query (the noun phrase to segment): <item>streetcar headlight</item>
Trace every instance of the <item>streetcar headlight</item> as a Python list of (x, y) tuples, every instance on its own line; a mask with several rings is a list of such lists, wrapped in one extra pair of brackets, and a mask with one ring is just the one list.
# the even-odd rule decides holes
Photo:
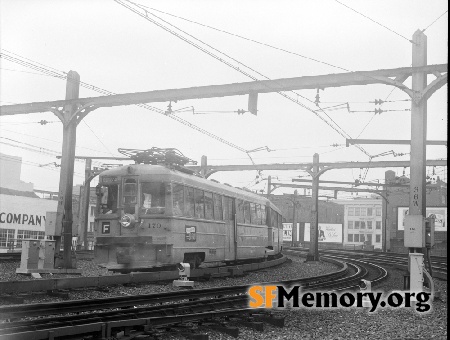
[(129, 214), (124, 214), (126, 215), (123, 215), (120, 221), (120, 224), (125, 228), (129, 228), (133, 227), (136, 222), (136, 221), (133, 215)]

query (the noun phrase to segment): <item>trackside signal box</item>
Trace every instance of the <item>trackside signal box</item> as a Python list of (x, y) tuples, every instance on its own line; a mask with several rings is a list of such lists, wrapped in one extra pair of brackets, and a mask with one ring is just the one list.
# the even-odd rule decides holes
[(421, 215), (406, 215), (405, 218), (404, 241), (405, 247), (416, 248), (420, 248), (425, 247), (425, 218)]
[(435, 217), (433, 216), (431, 216), (425, 219), (425, 239), (426, 247), (428, 248), (432, 248), (434, 245), (435, 221)]

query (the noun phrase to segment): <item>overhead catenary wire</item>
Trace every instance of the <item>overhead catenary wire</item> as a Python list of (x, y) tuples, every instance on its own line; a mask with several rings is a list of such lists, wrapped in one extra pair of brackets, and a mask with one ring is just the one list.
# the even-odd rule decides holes
[(435, 23), (443, 16), (449, 11), (447, 10), (442, 14), (430, 24), (424, 29), (423, 28), (422, 33), (426, 31), (429, 28)]
[[(312, 58), (284, 49), (252, 39), (220, 29), (191, 20), (178, 16), (147, 6), (141, 4), (137, 4), (133, 2), (133, 4), (171, 16), (180, 19), (208, 28), (230, 35), (265, 46), (304, 58), (333, 67), (350, 72), (352, 72), (345, 68), (338, 66)], [(339, 102), (321, 102), (324, 103), (341, 103), (341, 105), (347, 105), (347, 109), (349, 104), (350, 103), (366, 103), (368, 102), (347, 102), (343, 103)], [(395, 100), (389, 101), (385, 100), (381, 102), (392, 102), (407, 101), (411, 101), (411, 99), (404, 99), (402, 100)], [(365, 125), (363, 129), (358, 136), (359, 137), (373, 119), (373, 116), (369, 122), (369, 123)], [(319, 108), (319, 110), (313, 110), (316, 111), (322, 111), (328, 108)], [(334, 110), (338, 110), (342, 108), (337, 108)], [(332, 118), (327, 115), (330, 119)], [(376, 103), (378, 101), (373, 101)], [(328, 109), (329, 111), (332, 109)], [(374, 102), (369, 102), (370, 103)]]
[(384, 25), (361, 13), (352, 8), (345, 4), (337, 0), (335, 0), (336, 2), (349, 9), (360, 15), (386, 29), (397, 35), (410, 42), (410, 43), (414, 43), (413, 41), (409, 39), (395, 31)]
[[(234, 144), (222, 138), (217, 136), (210, 132), (199, 127), (194, 124), (187, 121), (179, 117), (172, 115), (166, 115), (164, 111), (155, 107), (153, 107), (147, 104), (137, 104), (135, 105), (164, 115), (185, 125), (225, 144), (240, 151), (245, 153), (247, 151), (245, 149)], [(35, 62), (39, 65), (34, 65), (32, 60), (21, 56), (20, 57), (25, 59), (29, 61), (24, 61), (17, 58), (18, 57), (9, 56), (2, 51), (5, 51), (14, 55), (14, 53), (2, 49), (0, 56), (5, 59), (42, 72), (53, 76), (57, 78), (67, 80), (67, 73), (60, 71), (54, 71), (47, 69), (45, 65)], [(79, 81), (81, 87), (87, 88), (96, 92), (108, 95), (115, 95), (116, 93), (109, 91), (87, 83)], [(62, 74), (56, 72), (61, 72)]]
[[(215, 51), (221, 54), (243, 66), (263, 77), (270, 80), (268, 77), (228, 55), (224, 53), (186, 32), (178, 28), (172, 24), (141, 7), (140, 5), (128, 0), (113, 0), (117, 3), (126, 8), (150, 22), (154, 24), (198, 49), (237, 71), (258, 82), (259, 79), (211, 52), (201, 46), (169, 28), (148, 16), (150, 15), (169, 25), (177, 30)], [(291, 101), (313, 113), (343, 137), (347, 138), (351, 137), (347, 133), (334, 122), (335, 126), (329, 122), (319, 114), (296, 99), (282, 92), (276, 92)], [(354, 145), (368, 156), (370, 156), (360, 145)], [(141, 13), (140, 11), (125, 3), (125, 1), (137, 7), (145, 13)], [(307, 100), (312, 102), (312, 101), (293, 91), (289, 91)], [(332, 120), (324, 110), (321, 111)]]

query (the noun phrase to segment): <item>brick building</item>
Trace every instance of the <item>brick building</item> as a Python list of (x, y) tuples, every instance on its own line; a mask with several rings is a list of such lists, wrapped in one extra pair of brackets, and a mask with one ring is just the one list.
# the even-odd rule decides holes
[[(385, 220), (386, 226), (386, 250), (394, 252), (406, 252), (409, 250), (404, 247), (404, 232), (403, 219), (409, 208), (409, 178), (403, 176), (398, 178), (393, 171), (386, 171), (385, 176), (385, 184), (402, 185), (405, 186), (397, 186), (387, 187), (387, 193), (388, 205), (383, 201), (383, 212), (386, 212)], [(446, 255), (447, 247), (447, 184), (443, 182), (437, 177), (435, 178), (428, 178), (426, 192), (427, 217), (431, 214), (436, 215), (435, 245), (432, 250), (433, 255)]]

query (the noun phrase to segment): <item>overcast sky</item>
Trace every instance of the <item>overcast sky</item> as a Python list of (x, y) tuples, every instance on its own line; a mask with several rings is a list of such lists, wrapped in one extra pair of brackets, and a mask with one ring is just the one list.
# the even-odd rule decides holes
[[(428, 64), (448, 63), (448, 6), (445, 0), (365, 1), (347, 0), (285, 1), (208, 1), (204, 0), (172, 1), (137, 0), (140, 7), (124, 1), (129, 6), (157, 21), (163, 28), (135, 13), (113, 0), (77, 1), (31, 0), (0, 0), (0, 39), (2, 54), (0, 61), (0, 105), (64, 99), (66, 81), (23, 65), (25, 60), (57, 74), (72, 70), (78, 72), (83, 82), (114, 93), (128, 93), (252, 81), (250, 77), (236, 70), (241, 69), (256, 79), (273, 79), (403, 67), (411, 66), (412, 45), (409, 40), (417, 29), (425, 30), (428, 41)], [(237, 146), (231, 147), (157, 112), (134, 106), (100, 108), (88, 114), (79, 125), (77, 131), (77, 156), (120, 156), (118, 148), (174, 147), (197, 162), (205, 154), (210, 164), (252, 164), (246, 151), (267, 147), (271, 150), (249, 153), (256, 164), (312, 162), (313, 153), (319, 153), (321, 162), (368, 161), (369, 157), (355, 147), (345, 147), (344, 134), (356, 138), (381, 139), (410, 139), (410, 99), (406, 93), (383, 84), (320, 89), (320, 106), (325, 112), (314, 114), (316, 90), (304, 90), (286, 93), (303, 104), (298, 105), (276, 93), (258, 95), (258, 116), (247, 113), (240, 115), (233, 111), (247, 108), (247, 96), (192, 100), (172, 103), (172, 110), (190, 108), (173, 114)], [(0, 153), (23, 157), (22, 180), (35, 183), (37, 189), (58, 191), (59, 169), (48, 163), (59, 162), (52, 153), (61, 153), (62, 125), (52, 112), (0, 117)], [(428, 140), (447, 140), (447, 84), (428, 100)], [(362, 145), (374, 161), (409, 160), (409, 145)], [(237, 173), (217, 173), (211, 178), (241, 187), (245, 186), (253, 190), (267, 189), (267, 181), (256, 184), (256, 171)], [(352, 181), (364, 175), (364, 169), (330, 171), (320, 178), (329, 180)], [(262, 179), (271, 175), (286, 183), (299, 176), (309, 177), (302, 171), (262, 172)], [(427, 148), (428, 159), (446, 158), (447, 150), (444, 146), (431, 146)], [(84, 162), (76, 162), (74, 184), (81, 184), (84, 176)], [(370, 169), (365, 181), (384, 180), (384, 170)], [(80, 97), (96, 97), (102, 94), (81, 86)], [(164, 29), (169, 29), (206, 50), (209, 55)], [(148, 104), (162, 111), (167, 110), (168, 102)], [(373, 103), (376, 98), (389, 101), (380, 106)], [(445, 168), (439, 167), (434, 170), (443, 177)], [(375, 107), (388, 111), (375, 116)], [(5, 56), (17, 58), (19, 62), (11, 62)], [(46, 125), (38, 124), (42, 120), (49, 121)], [(411, 86), (410, 78), (404, 84)], [(330, 125), (340, 130), (340, 135)]]

